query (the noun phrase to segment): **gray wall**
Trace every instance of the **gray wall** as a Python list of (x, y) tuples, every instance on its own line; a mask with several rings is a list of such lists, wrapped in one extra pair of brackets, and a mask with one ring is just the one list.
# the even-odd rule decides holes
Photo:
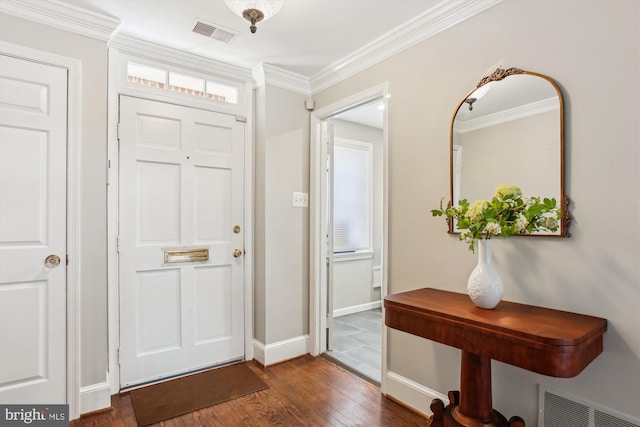
[(560, 201), (560, 186), (559, 173), (560, 169), (559, 140), (560, 135), (559, 120), (559, 110), (512, 121), (462, 134), (457, 140), (462, 148), (460, 180), (461, 184), (460, 197), (472, 202), (477, 199), (491, 199), (497, 186), (501, 184), (509, 184), (518, 185), (525, 196), (553, 197)]
[(76, 59), (81, 61), (81, 102), (80, 169), (80, 194), (76, 195), (80, 202), (81, 266), (81, 276), (79, 281), (81, 314), (80, 326), (81, 340), (81, 362), (80, 370), (81, 386), (104, 382), (107, 365), (107, 209), (106, 201), (107, 149), (107, 46), (105, 42), (63, 31), (4, 14), (0, 14), (0, 40)]
[[(558, 82), (565, 96), (567, 188), (573, 220), (570, 238), (515, 238), (494, 241), (495, 263), (506, 286), (504, 298), (508, 300), (604, 317), (609, 321), (602, 354), (574, 379), (555, 379), (493, 361), (494, 406), (508, 417), (517, 413), (533, 426), (537, 418), (537, 384), (541, 383), (630, 415), (640, 418), (640, 236), (638, 211), (640, 194), (639, 160), (639, 2), (633, 0), (555, 1), (509, 1), (502, 3), (314, 96), (318, 109), (387, 80), (389, 84), (390, 186), (389, 291), (393, 293), (428, 286), (464, 293), (467, 279), (477, 259), (455, 236), (447, 235), (445, 222), (429, 213), (449, 191), (449, 125), (456, 106), (478, 81), (498, 66), (517, 67), (546, 74)], [(389, 369), (441, 393), (458, 388), (460, 351), (392, 330), (389, 342)]]
[(293, 192), (309, 192), (309, 113), (304, 107), (305, 96), (274, 86), (268, 85), (257, 90), (256, 169), (256, 248), (255, 311), (256, 339), (265, 344), (272, 344), (280, 341), (309, 334), (309, 288), (308, 284), (309, 232), (309, 208), (292, 207)]

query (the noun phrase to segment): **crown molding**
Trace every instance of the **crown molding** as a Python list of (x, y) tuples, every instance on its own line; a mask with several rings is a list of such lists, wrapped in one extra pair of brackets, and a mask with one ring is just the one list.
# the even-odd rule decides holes
[(547, 99), (520, 106), (474, 119), (462, 122), (456, 121), (455, 131), (461, 134), (500, 124), (540, 114), (552, 111), (557, 111), (560, 107), (558, 97), (553, 97)]
[[(463, 21), (494, 6), (504, 0), (443, 0), (442, 2), (408, 22), (390, 31), (358, 50), (325, 68), (310, 78), (269, 64), (262, 64), (266, 83), (309, 96), (327, 88)], [(63, 3), (57, 0), (1, 0), (0, 5), (0, 12), (9, 14), (103, 41), (109, 41), (120, 22), (117, 18), (89, 11), (68, 3)], [(111, 42), (111, 46), (136, 55), (156, 60), (173, 60), (179, 63), (202, 71), (211, 72), (210, 67), (214, 67), (216, 74), (245, 81), (253, 81), (251, 70), (169, 48), (119, 33)]]
[(504, 0), (445, 0), (432, 8), (381, 36), (362, 48), (334, 63), (317, 73), (310, 78), (312, 94), (321, 91), (398, 53), (451, 27), (492, 7), (502, 2)]
[(254, 82), (251, 70), (194, 54), (171, 48), (144, 40), (128, 35), (120, 33), (113, 38), (110, 43), (110, 47), (131, 55), (155, 61), (168, 62), (175, 65), (200, 72), (206, 74), (212, 74), (238, 81), (249, 82)]
[(264, 75), (264, 79), (265, 83), (271, 85), (286, 89), (303, 95), (310, 96), (311, 94), (311, 85), (308, 77), (292, 72), (283, 69), (273, 65), (265, 63), (261, 64)]
[(62, 3), (56, 0), (41, 1), (29, 0), (1, 0), (0, 5), (0, 12), (12, 15), (78, 34), (103, 41), (108, 41), (114, 31), (120, 23), (119, 19), (83, 9), (68, 3)]

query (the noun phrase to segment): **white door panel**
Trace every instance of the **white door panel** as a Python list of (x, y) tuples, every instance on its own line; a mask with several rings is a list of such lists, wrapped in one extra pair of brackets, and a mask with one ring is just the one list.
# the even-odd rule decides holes
[[(233, 116), (123, 96), (120, 105), (120, 301), (121, 325), (120, 354), (121, 387), (126, 387), (242, 358), (244, 354), (244, 324), (243, 257), (233, 257), (234, 249), (243, 249), (243, 200), (244, 125), (236, 121)], [(187, 249), (208, 249), (208, 260), (195, 262), (169, 263), (164, 259), (167, 252)], [(233, 231), (235, 225), (241, 225), (239, 234)]]
[[(67, 70), (1, 55), (0, 66), (0, 403), (66, 403), (66, 182)], [(46, 267), (45, 260), (50, 254), (60, 258), (60, 264), (54, 267)]]

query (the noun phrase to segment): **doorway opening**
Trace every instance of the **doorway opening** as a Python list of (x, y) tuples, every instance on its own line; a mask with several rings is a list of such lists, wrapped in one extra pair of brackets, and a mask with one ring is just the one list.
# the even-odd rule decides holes
[(317, 353), (328, 357), (373, 382), (382, 385), (386, 369), (386, 340), (383, 331), (382, 299), (386, 294), (386, 268), (387, 174), (386, 165), (387, 141), (385, 108), (388, 103), (387, 87), (383, 85), (337, 104), (318, 111), (314, 121), (316, 131), (314, 149), (317, 170), (314, 174), (317, 208), (312, 214), (313, 229), (312, 244), (317, 251), (312, 261), (317, 269), (311, 279), (315, 288), (318, 330), (315, 342)]

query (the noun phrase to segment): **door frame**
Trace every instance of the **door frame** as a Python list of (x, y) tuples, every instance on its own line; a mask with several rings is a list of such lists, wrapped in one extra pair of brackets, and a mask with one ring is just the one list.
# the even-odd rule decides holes
[[(225, 114), (240, 116), (246, 119), (244, 134), (245, 139), (244, 148), (244, 252), (243, 286), (244, 294), (244, 358), (249, 361), (254, 357), (253, 334), (254, 229), (253, 184), (254, 144), (253, 133), (253, 84), (247, 79), (243, 79), (242, 95), (238, 105), (228, 107), (202, 101), (196, 98), (193, 102), (182, 98), (130, 86), (126, 84), (126, 78), (122, 72), (128, 59), (144, 58), (144, 63), (155, 63), (161, 66), (202, 74), (204, 69), (212, 78), (217, 77), (216, 68), (225, 65), (203, 60), (202, 64), (194, 60), (192, 56), (185, 58), (173, 51), (156, 46), (145, 46), (145, 53), (140, 52), (135, 41), (130, 45), (117, 43), (109, 48), (109, 77), (107, 126), (108, 184), (107, 245), (108, 267), (108, 370), (107, 377), (112, 395), (120, 392), (120, 375), (118, 350), (120, 345), (119, 281), (118, 252), (119, 149), (118, 143), (119, 100), (121, 95), (130, 96)], [(234, 72), (240, 76), (244, 75), (238, 70), (222, 70), (222, 79), (226, 75), (232, 76)]]
[[(327, 227), (327, 169), (326, 165), (327, 147), (323, 140), (323, 122), (336, 115), (359, 105), (381, 98), (384, 104), (383, 119), (383, 190), (382, 277), (381, 298), (384, 299), (388, 291), (388, 204), (389, 196), (388, 191), (389, 171), (388, 164), (389, 148), (388, 125), (389, 99), (389, 83), (385, 82), (321, 108), (311, 113), (310, 152), (310, 253), (309, 257), (310, 275), (310, 301), (309, 314), (311, 354), (316, 356), (324, 352), (326, 345), (326, 318), (322, 313), (326, 313), (327, 273), (325, 266), (328, 246)], [(387, 334), (382, 332), (381, 392), (385, 392), (387, 367)]]
[(21, 59), (67, 69), (67, 163), (66, 184), (67, 190), (66, 213), (66, 249), (67, 253), (66, 304), (66, 393), (70, 419), (78, 418), (80, 413), (80, 368), (81, 364), (80, 353), (80, 304), (81, 250), (80, 236), (81, 232), (81, 197), (80, 184), (81, 170), (80, 151), (81, 119), (81, 61), (71, 58), (6, 42), (0, 40), (0, 52), (6, 55)]

